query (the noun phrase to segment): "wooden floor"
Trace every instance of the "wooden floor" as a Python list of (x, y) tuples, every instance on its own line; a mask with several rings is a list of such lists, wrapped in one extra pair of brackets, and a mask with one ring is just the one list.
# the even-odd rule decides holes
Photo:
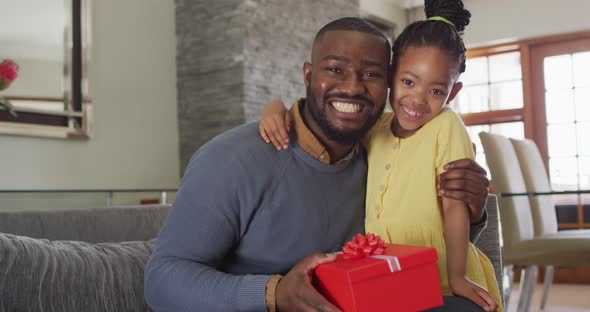
[[(590, 312), (590, 284), (553, 284), (551, 286), (545, 312), (579, 312), (586, 311)], [(509, 308), (507, 311), (512, 312), (516, 311), (517, 304), (520, 291), (519, 285), (517, 282), (513, 287), (509, 304)], [(542, 284), (537, 284), (533, 298), (530, 311), (539, 311), (542, 288)]]

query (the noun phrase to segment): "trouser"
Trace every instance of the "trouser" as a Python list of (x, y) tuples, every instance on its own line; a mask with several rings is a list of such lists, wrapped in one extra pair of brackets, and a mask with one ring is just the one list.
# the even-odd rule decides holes
[(453, 296), (443, 296), (444, 305), (443, 306), (427, 310), (427, 312), (447, 312), (445, 311), (454, 312), (483, 312), (484, 310), (478, 305), (467, 299), (461, 297)]

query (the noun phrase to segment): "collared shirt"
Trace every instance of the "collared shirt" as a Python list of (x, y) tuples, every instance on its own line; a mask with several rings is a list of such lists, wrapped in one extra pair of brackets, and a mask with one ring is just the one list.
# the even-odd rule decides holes
[[(306, 125), (302, 117), (303, 107), (306, 103), (303, 97), (295, 102), (289, 112), (293, 125), (295, 136), (297, 143), (305, 152), (321, 162), (327, 164), (331, 164), (332, 162), (331, 158), (326, 148), (316, 137)], [(359, 146), (358, 142), (345, 157), (335, 163), (336, 164), (340, 164), (347, 163), (356, 156), (359, 151)]]

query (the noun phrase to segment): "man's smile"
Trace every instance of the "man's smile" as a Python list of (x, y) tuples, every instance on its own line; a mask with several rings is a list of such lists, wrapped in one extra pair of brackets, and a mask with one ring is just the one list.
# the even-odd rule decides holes
[(359, 105), (361, 104), (350, 103), (339, 101), (330, 102), (333, 108), (339, 112), (348, 113), (357, 113), (361, 111), (364, 106)]

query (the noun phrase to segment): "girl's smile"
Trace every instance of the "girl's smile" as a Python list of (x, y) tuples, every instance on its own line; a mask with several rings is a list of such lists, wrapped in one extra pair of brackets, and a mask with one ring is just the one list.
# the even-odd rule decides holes
[(392, 129), (397, 137), (406, 137), (410, 136), (437, 115), (448, 102), (452, 100), (461, 87), (461, 83), (455, 83), (458, 73), (456, 61), (444, 51), (435, 46), (409, 46), (403, 51), (396, 68), (392, 87), (395, 91), (390, 94), (390, 101), (395, 114), (396, 124)]

